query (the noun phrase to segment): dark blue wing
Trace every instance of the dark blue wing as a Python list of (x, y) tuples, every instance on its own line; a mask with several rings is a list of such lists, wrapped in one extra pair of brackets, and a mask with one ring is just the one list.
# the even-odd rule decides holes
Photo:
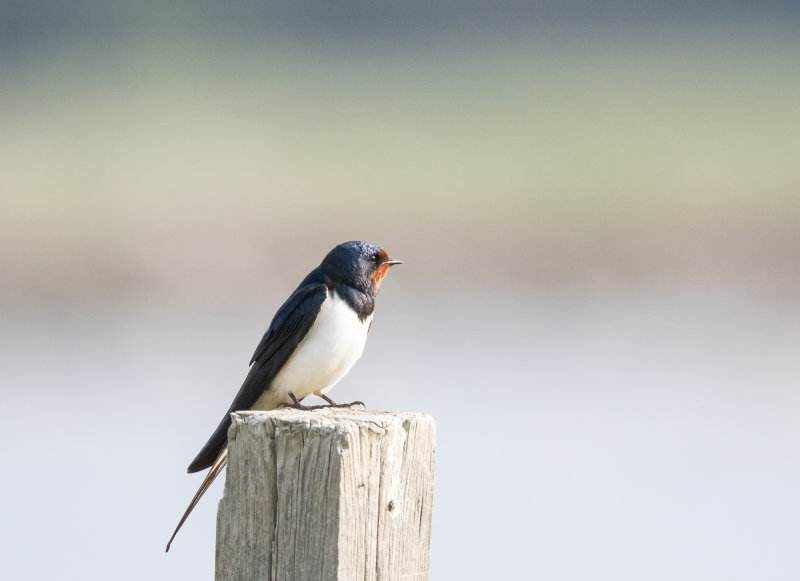
[(313, 325), (322, 304), (327, 296), (327, 286), (322, 283), (303, 284), (295, 291), (277, 312), (252, 357), (250, 370), (228, 411), (211, 437), (189, 467), (188, 472), (195, 472), (211, 466), (227, 443), (227, 431), (231, 421), (230, 412), (250, 409), (264, 392), (269, 388), (272, 381)]
[[(316, 283), (299, 287), (287, 300), (274, 317), (269, 327), (255, 351), (250, 361), (250, 365), (257, 361), (266, 361), (278, 354), (287, 344), (292, 344), (292, 348), (286, 358), (293, 352), (294, 348), (305, 336), (316, 318), (320, 308), (327, 295), (327, 289), (324, 283)], [(282, 368), (285, 359), (279, 364)]]

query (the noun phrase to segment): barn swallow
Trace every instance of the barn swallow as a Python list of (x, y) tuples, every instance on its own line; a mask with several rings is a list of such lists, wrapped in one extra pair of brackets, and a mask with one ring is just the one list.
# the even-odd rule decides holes
[(227, 434), (233, 412), (245, 410), (271, 410), (284, 405), (304, 409), (314, 409), (327, 406), (304, 406), (299, 402), (311, 393), (323, 398), (332, 406), (349, 406), (355, 404), (336, 404), (325, 395), (351, 368), (362, 354), (373, 316), (377, 292), (390, 267), (403, 261), (390, 259), (384, 250), (364, 242), (352, 241), (338, 245), (327, 254), (319, 266), (310, 272), (276, 313), (252, 357), (249, 371), (240, 389), (219, 425), (187, 469), (189, 473), (211, 468), (178, 524), (166, 547), (167, 552), (175, 536), (197, 503), (227, 463)]

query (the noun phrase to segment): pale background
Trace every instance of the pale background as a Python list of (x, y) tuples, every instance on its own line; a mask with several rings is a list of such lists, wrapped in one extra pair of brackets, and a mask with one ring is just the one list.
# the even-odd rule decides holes
[(216, 425), (246, 373), (248, 360), (277, 307), (334, 244), (351, 239), (367, 239), (407, 262), (385, 280), (364, 358), (330, 395), (340, 400), (364, 399), (371, 408), (429, 412), (439, 425), (431, 579), (652, 580), (794, 580), (800, 578), (800, 19), (789, 3), (673, 3), (669, 10), (654, 2), (288, 2), (113, 3), (87, 0), (60, 4), (3, 2), (0, 7), (0, 427), (4, 449), (0, 496), (0, 576), (4, 579), (212, 579), (216, 510), (222, 479), (212, 488), (165, 556), (163, 547), (201, 478), (184, 470)]

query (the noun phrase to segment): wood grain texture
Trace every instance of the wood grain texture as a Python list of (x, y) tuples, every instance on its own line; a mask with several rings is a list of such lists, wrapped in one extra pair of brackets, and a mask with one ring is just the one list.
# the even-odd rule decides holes
[(423, 414), (342, 409), (325, 409), (313, 411), (283, 410), (235, 413), (229, 433), (229, 460), (224, 496), (218, 508), (216, 570), (216, 581), (243, 580), (297, 581), (304, 580), (374, 581), (428, 579), (435, 447), (435, 426), (432, 417)]

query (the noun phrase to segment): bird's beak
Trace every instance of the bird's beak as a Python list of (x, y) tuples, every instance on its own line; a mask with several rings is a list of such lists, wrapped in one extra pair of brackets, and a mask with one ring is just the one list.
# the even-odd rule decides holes
[(381, 264), (392, 266), (392, 265), (403, 264), (403, 261), (401, 260), (388, 260), (384, 262)]

